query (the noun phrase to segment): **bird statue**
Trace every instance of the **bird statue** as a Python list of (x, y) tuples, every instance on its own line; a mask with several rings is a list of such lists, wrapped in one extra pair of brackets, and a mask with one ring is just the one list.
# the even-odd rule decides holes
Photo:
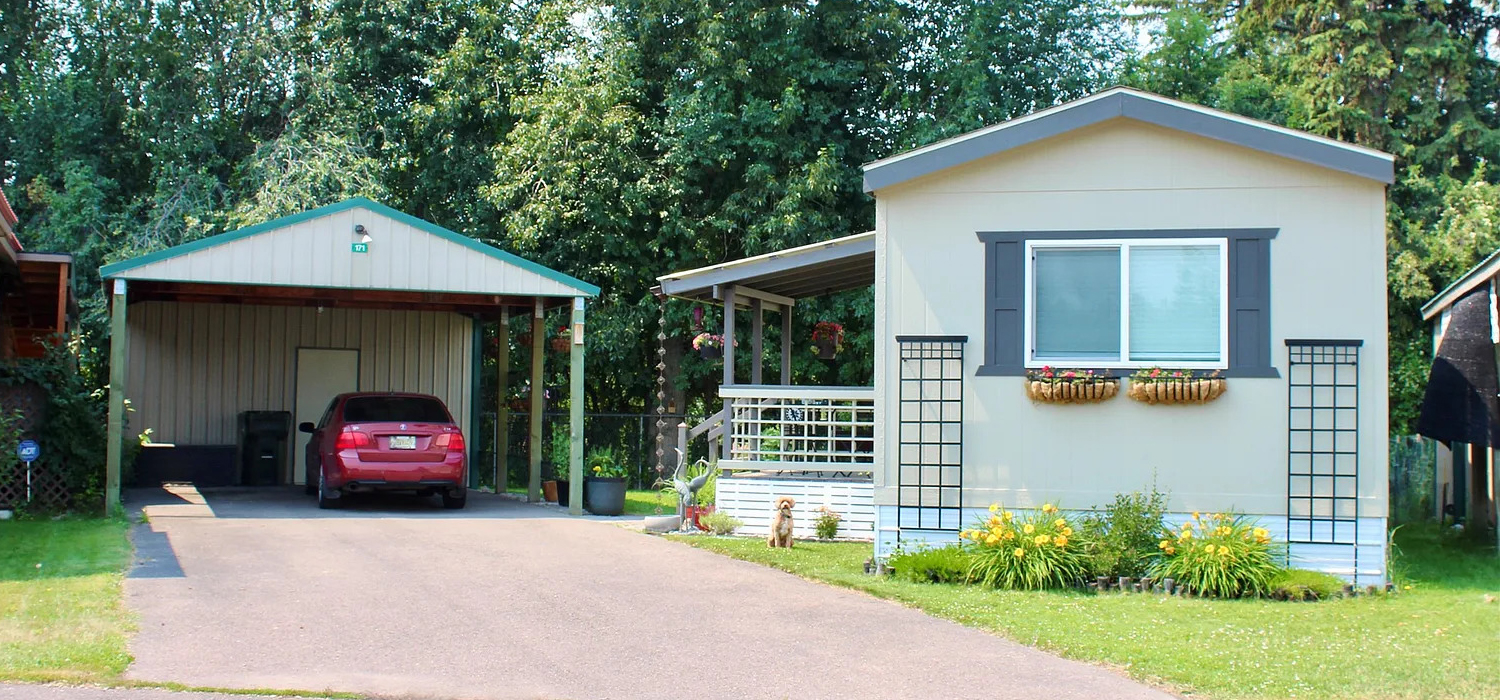
[(696, 493), (701, 490), (712, 475), (718, 471), (717, 465), (701, 458), (695, 465), (705, 467), (701, 475), (687, 479), (685, 455), (681, 448), (673, 447), (678, 456), (677, 465), (672, 476), (672, 484), (679, 497), (678, 514), (683, 520), (683, 527), (686, 528), (687, 507), (695, 501)]

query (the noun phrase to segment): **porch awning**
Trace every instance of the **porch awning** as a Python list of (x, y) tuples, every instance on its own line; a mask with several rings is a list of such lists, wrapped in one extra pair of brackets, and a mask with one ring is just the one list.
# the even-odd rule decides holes
[(774, 302), (776, 297), (794, 300), (873, 286), (875, 279), (875, 231), (863, 233), (696, 269), (673, 273), (659, 277), (661, 293), (669, 296), (699, 301), (713, 301), (721, 298), (720, 288), (727, 286), (757, 290), (772, 298), (766, 300)]

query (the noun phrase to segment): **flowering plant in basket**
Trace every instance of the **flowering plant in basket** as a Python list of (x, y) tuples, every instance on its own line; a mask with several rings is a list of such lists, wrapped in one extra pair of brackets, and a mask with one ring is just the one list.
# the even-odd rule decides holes
[(1218, 370), (1196, 376), (1192, 370), (1169, 370), (1157, 367), (1139, 369), (1130, 376), (1131, 383), (1127, 394), (1133, 399), (1150, 404), (1204, 403), (1217, 399), (1227, 390), (1227, 383)]
[(843, 329), (841, 324), (825, 321), (820, 321), (814, 325), (811, 338), (813, 343), (812, 351), (827, 359), (841, 351), (843, 344)]
[(1040, 370), (1027, 370), (1025, 386), (1028, 397), (1036, 401), (1047, 403), (1093, 403), (1113, 398), (1118, 392), (1118, 380), (1107, 371), (1097, 373), (1092, 370), (1059, 369), (1044, 365)]

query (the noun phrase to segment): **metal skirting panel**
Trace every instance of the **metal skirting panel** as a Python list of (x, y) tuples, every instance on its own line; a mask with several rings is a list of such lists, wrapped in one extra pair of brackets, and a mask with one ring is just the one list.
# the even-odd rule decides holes
[[(1386, 518), (1366, 517), (1358, 520), (1360, 546), (1358, 552), (1348, 545), (1299, 543), (1289, 545), (1289, 563), (1292, 567), (1322, 571), (1362, 585), (1380, 585), (1387, 581)], [(898, 506), (881, 506), (876, 509), (876, 556), (886, 558), (899, 546), (941, 546), (959, 542), (955, 532), (928, 529), (896, 528)], [(1256, 516), (1259, 525), (1266, 528), (1275, 540), (1285, 543), (1288, 533), (1288, 519), (1280, 515)], [(963, 522), (966, 527), (991, 515), (985, 508), (964, 508)], [(1187, 513), (1170, 513), (1165, 519), (1174, 528), (1192, 517)]]
[(790, 495), (796, 502), (794, 509), (794, 535), (800, 538), (812, 538), (819, 507), (825, 506), (843, 516), (838, 537), (866, 539), (873, 538), (875, 515), (873, 484), (869, 481), (792, 478), (719, 476), (716, 487), (716, 510), (727, 513), (744, 522), (738, 532), (742, 534), (769, 535), (775, 498)]
[(472, 319), (446, 312), (284, 307), (163, 302), (140, 302), (129, 307), (129, 373), (126, 390), (131, 404), (128, 437), (150, 428), (155, 442), (188, 445), (234, 445), (238, 413), (247, 410), (294, 410), (297, 348), (353, 349), (359, 351), (359, 389), (371, 391), (410, 391), (436, 395), (447, 403), (459, 425), (467, 426), (471, 409)]

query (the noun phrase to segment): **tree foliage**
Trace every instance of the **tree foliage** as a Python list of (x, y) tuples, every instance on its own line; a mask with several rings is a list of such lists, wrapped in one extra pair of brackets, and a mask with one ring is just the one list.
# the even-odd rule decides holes
[[(649, 292), (659, 274), (868, 230), (874, 202), (863, 193), (859, 165), (923, 143), (1040, 109), (1123, 81), (1164, 94), (1390, 151), (1401, 159), (1389, 209), (1394, 424), (1409, 423), (1428, 352), (1416, 305), (1496, 245), (1497, 180), (1495, 10), (1487, 2), (1154, 0), (1122, 6), (1108, 0), (739, 0), (722, 4), (668, 0), (485, 2), (478, 0), (12, 0), (0, 5), (0, 180), (16, 206), (28, 246), (77, 254), (88, 346), (104, 343), (98, 265), (362, 194), (601, 285), (604, 294), (590, 310), (591, 362), (616, 371), (590, 373), (590, 410), (647, 411), (653, 400), (658, 301)], [(838, 320), (848, 331), (844, 360), (831, 366), (798, 351), (793, 371), (803, 383), (870, 382), (873, 312), (870, 294), (855, 292), (799, 303), (793, 346), (800, 350), (814, 321)], [(718, 372), (689, 357), (678, 379), (692, 394), (707, 395)], [(695, 330), (691, 306), (668, 304), (669, 343), (679, 343)]]

